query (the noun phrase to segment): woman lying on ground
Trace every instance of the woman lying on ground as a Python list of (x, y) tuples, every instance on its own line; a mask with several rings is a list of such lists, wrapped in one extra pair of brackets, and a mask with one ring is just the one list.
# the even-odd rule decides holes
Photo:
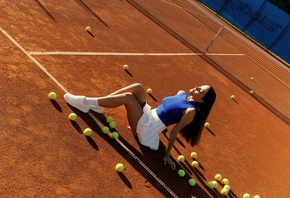
[(91, 110), (99, 113), (103, 112), (104, 108), (114, 108), (123, 105), (125, 106), (127, 113), (127, 118), (133, 134), (137, 136), (141, 144), (148, 147), (153, 150), (157, 150), (159, 147), (159, 133), (165, 130), (170, 125), (176, 124), (171, 130), (167, 149), (164, 158), (164, 164), (169, 164), (174, 171), (175, 167), (175, 163), (170, 158), (170, 152), (178, 134), (181, 133), (188, 143), (189, 141), (192, 146), (197, 144), (199, 142), (203, 128), (205, 122), (215, 101), (216, 95), (213, 87), (207, 85), (197, 86), (189, 90), (189, 93), (181, 90), (174, 96), (165, 97), (157, 108), (152, 109), (146, 102), (146, 92), (140, 83), (135, 83), (120, 89), (106, 96), (100, 97), (94, 97), (78, 96), (67, 93), (64, 96), (67, 103), (85, 113)]

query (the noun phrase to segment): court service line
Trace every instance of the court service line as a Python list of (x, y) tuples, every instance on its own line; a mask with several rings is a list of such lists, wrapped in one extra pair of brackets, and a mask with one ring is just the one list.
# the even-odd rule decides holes
[(93, 56), (199, 56), (203, 55), (212, 56), (243, 56), (246, 54), (236, 54), (218, 53), (132, 53), (112, 52), (63, 52), (59, 51), (53, 52), (46, 51), (48, 52), (42, 51), (29, 51), (28, 53), (31, 55), (74, 55)]
[(57, 85), (67, 93), (68, 91), (58, 82), (56, 78), (49, 73), (34, 57), (28, 52), (14, 39), (4, 30), (0, 27), (1, 32), (14, 43), (17, 47), (33, 61), (36, 65), (52, 79)]
[[(167, 192), (175, 198), (179, 198), (178, 197), (162, 180), (140, 159), (126, 146), (118, 139), (115, 140), (120, 144), (118, 145), (122, 146), (141, 166), (161, 185), (165, 190), (166, 188)], [(35, 58), (28, 52), (15, 40), (4, 30), (0, 27), (0, 31), (8, 38), (25, 54), (43, 71), (61, 88), (62, 88), (65, 93), (69, 92), (51, 75)], [(90, 112), (87, 113), (95, 120), (98, 125), (102, 127), (104, 126), (101, 121), (100, 121)]]

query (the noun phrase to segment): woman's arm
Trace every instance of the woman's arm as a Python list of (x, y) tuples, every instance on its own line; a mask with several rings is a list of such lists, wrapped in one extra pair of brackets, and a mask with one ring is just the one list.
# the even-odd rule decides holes
[(170, 154), (175, 141), (177, 136), (185, 126), (187, 126), (193, 119), (195, 115), (195, 109), (193, 108), (189, 108), (185, 110), (180, 120), (171, 131), (167, 148), (164, 158), (164, 163), (167, 164), (167, 162), (170, 166), (171, 164), (172, 170), (175, 170), (175, 164), (170, 158)]

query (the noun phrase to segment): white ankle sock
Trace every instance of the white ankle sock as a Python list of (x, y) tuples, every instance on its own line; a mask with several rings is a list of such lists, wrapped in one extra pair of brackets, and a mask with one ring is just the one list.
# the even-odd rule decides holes
[(90, 105), (99, 106), (98, 103), (98, 98), (94, 98), (86, 97), (83, 102), (85, 106), (86, 105)]

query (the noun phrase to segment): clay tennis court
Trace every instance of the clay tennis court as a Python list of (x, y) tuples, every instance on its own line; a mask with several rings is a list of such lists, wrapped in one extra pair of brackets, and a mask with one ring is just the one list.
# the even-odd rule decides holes
[[(250, 94), (214, 67), (200, 55), (195, 53), (134, 7), (130, 1), (120, 0), (97, 1), (85, 0), (52, 1), (32, 0), (14, 1), (1, 1), (0, 15), (1, 19), (0, 27), (1, 99), (1, 130), (0, 193), (1, 197), (189, 197), (225, 197), (220, 194), (221, 184), (214, 190), (207, 188), (207, 182), (214, 180), (215, 174), (219, 173), (230, 181), (231, 190), (227, 197), (242, 197), (244, 193), (249, 193), (252, 197), (257, 194), (263, 197), (287, 197), (290, 191), (289, 183), (290, 173), (289, 169), (290, 157), (289, 151), (290, 125), (259, 102), (255, 96)], [(171, 127), (166, 133), (160, 133), (160, 146), (158, 151), (153, 151), (139, 144), (137, 140), (127, 128), (125, 108), (105, 109), (103, 114), (91, 113), (85, 114), (67, 105), (63, 97), (66, 91), (75, 94), (91, 96), (102, 96), (135, 82), (141, 83), (144, 87), (153, 89), (152, 96), (148, 95), (147, 99), (152, 108), (157, 107), (165, 96), (176, 94), (178, 90), (188, 90), (196, 85), (209, 84), (216, 88), (217, 98), (208, 120), (211, 126), (209, 130), (205, 128), (198, 146), (192, 147), (179, 135), (172, 152), (172, 159), (177, 163), (177, 169), (173, 172), (170, 167), (163, 164), (162, 158), (165, 152)], [(96, 119), (104, 124), (108, 116), (113, 117), (117, 124), (116, 129), (120, 135), (117, 141), (102, 133)], [(198, 152), (199, 168), (191, 168), (191, 151)], [(121, 174), (115, 170), (116, 163), (124, 163), (125, 169)], [(77, 121), (72, 122), (67, 118), (72, 111), (78, 115)], [(88, 127), (93, 130), (92, 136), (86, 137), (81, 133)], [(57, 100), (50, 100), (47, 95), (53, 91), (57, 93)], [(177, 171), (182, 168), (187, 172), (184, 178), (179, 177)], [(190, 178), (194, 178), (197, 183), (193, 187), (187, 184)], [(231, 56), (232, 63), (244, 60), (237, 56)], [(184, 155), (186, 160), (183, 164), (176, 159), (180, 155)], [(123, 68), (124, 63), (130, 65), (127, 73)], [(91, 26), (91, 35), (85, 30), (86, 26)], [(236, 99), (232, 100), (230, 95), (235, 95)], [(225, 54), (225, 61), (230, 60)], [(234, 55), (239, 52), (231, 51)]]

